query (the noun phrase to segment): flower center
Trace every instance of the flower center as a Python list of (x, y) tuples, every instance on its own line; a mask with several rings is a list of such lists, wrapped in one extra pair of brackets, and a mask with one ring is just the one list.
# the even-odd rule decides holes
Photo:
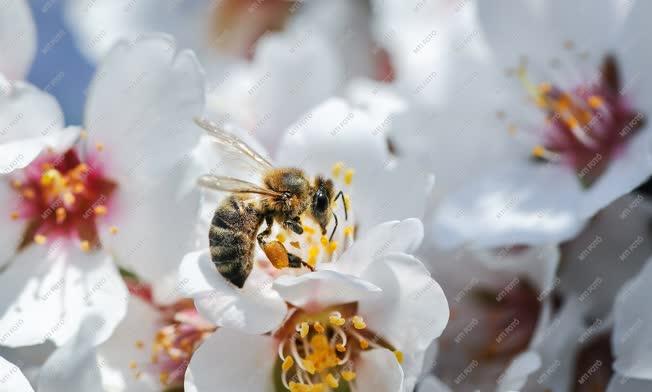
[(403, 361), (403, 353), (394, 349), (392, 345), (368, 330), (363, 318), (355, 313), (355, 304), (339, 306), (339, 310), (332, 309), (316, 314), (307, 314), (300, 310), (296, 311), (276, 334), (280, 341), (278, 348), (281, 371), (281, 381), (285, 388), (293, 392), (308, 392), (325, 391), (339, 387), (341, 383), (353, 383), (356, 377), (355, 362), (360, 352), (372, 348), (388, 349), (394, 352), (399, 363)]
[(14, 178), (11, 185), (21, 197), (20, 208), (10, 213), (13, 220), (23, 220), (27, 222), (18, 250), (22, 249), (34, 242), (38, 244), (44, 244), (52, 237), (76, 237), (80, 242), (81, 249), (88, 251), (99, 246), (99, 238), (97, 228), (97, 219), (108, 213), (107, 203), (117, 186), (115, 182), (105, 177), (99, 167), (81, 161), (76, 151), (72, 149), (60, 155), (48, 154), (29, 165), (23, 172), (23, 178)]
[[(162, 327), (157, 331), (151, 344), (151, 354), (149, 363), (140, 364), (132, 360), (129, 365), (135, 378), (142, 378), (142, 371), (149, 371), (158, 375), (159, 382), (165, 387), (171, 387), (183, 385), (185, 372), (192, 355), (199, 346), (211, 333), (215, 331), (215, 327), (203, 320), (194, 307), (192, 300), (184, 299), (170, 306), (161, 308), (162, 322)], [(138, 349), (145, 349), (145, 343), (137, 340), (136, 345)]]
[[(597, 81), (580, 85), (570, 89), (564, 90), (551, 83), (541, 83), (536, 85), (528, 79), (525, 66), (521, 65), (516, 73), (535, 105), (546, 113), (546, 123), (542, 130), (541, 144), (535, 146), (532, 150), (533, 157), (541, 161), (556, 162), (564, 162), (573, 167), (581, 183), (586, 187), (592, 185), (606, 170), (610, 161), (621, 151), (623, 146), (643, 125), (644, 115), (633, 108), (627, 97), (621, 94), (619, 71), (615, 58), (607, 55)], [(510, 125), (510, 132), (514, 132), (516, 128)]]

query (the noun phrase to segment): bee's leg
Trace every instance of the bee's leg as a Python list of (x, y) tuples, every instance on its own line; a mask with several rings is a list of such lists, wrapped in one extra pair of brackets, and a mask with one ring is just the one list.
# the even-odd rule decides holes
[(299, 217), (294, 217), (283, 222), (283, 225), (288, 229), (299, 235), (303, 234), (303, 227), (301, 221)]
[(292, 268), (301, 268), (303, 265), (312, 271), (314, 271), (314, 267), (304, 261), (298, 256), (295, 255), (288, 252), (287, 255), (288, 255), (289, 267)]
[(257, 240), (260, 246), (264, 248), (265, 242), (265, 238), (266, 238), (271, 234), (273, 222), (273, 217), (271, 214), (266, 216), (265, 217), (266, 228), (261, 232), (257, 235)]

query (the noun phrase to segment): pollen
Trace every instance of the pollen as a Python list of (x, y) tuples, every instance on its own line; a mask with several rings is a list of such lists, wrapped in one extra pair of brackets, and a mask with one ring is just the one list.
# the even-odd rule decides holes
[(132, 369), (136, 369), (138, 366), (136, 362), (136, 361), (133, 360), (129, 362), (129, 367)]
[(325, 329), (321, 323), (319, 322), (315, 322), (313, 325), (313, 327), (317, 333), (321, 334), (325, 333)]
[(351, 210), (351, 199), (349, 195), (347, 194), (345, 194), (344, 198), (344, 202), (348, 210)]
[(340, 326), (344, 325), (346, 320), (343, 318), (339, 312), (334, 312), (329, 315), (329, 321), (332, 325), (336, 326)]
[(93, 208), (94, 212), (99, 216), (103, 216), (107, 214), (108, 210), (106, 206), (104, 205), (99, 205)]
[(351, 185), (355, 171), (352, 169), (347, 169), (344, 174), (344, 183), (347, 185)]
[(349, 382), (355, 379), (356, 378), (356, 374), (355, 372), (346, 370), (341, 372), (342, 378), (348, 382)]
[(399, 350), (395, 350), (394, 353), (395, 356), (399, 364), (402, 364), (404, 360), (404, 356), (403, 352)]
[(347, 352), (346, 351), (346, 346), (340, 343), (339, 342), (336, 346), (336, 350), (341, 353)]
[(308, 359), (304, 359), (306, 360), (303, 360), (303, 366), (307, 372), (311, 374), (315, 374), (316, 370), (316, 368), (314, 362)]
[(338, 178), (340, 175), (344, 167), (344, 163), (342, 162), (338, 162), (334, 164), (332, 168), (332, 174), (334, 178)]
[(305, 225), (303, 227), (304, 231), (308, 234), (315, 234), (315, 230), (311, 226)]
[(324, 380), (329, 387), (332, 388), (337, 388), (339, 387), (339, 383), (337, 379), (330, 373), (328, 373), (324, 379)]
[(366, 324), (361, 316), (355, 315), (351, 320), (355, 329), (361, 330), (366, 328)]
[(338, 244), (336, 241), (332, 241), (328, 244), (327, 249), (327, 251), (332, 254), (334, 252), (337, 250)]
[(56, 222), (60, 224), (64, 222), (67, 216), (67, 214), (66, 209), (62, 207), (58, 207), (55, 212), (56, 216)]
[(89, 241), (85, 240), (83, 240), (82, 242), (81, 240), (80, 246), (81, 250), (85, 252), (89, 252), (91, 247)]
[(161, 383), (161, 384), (166, 385), (168, 384), (169, 378), (169, 373), (164, 371), (159, 374), (159, 379)]
[(10, 218), (13, 220), (18, 220), (20, 216), (19, 212), (15, 211), (13, 211), (12, 213), (11, 211)]
[(329, 242), (328, 238), (324, 235), (322, 235), (320, 239), (320, 243), (326, 248), (328, 246)]
[(18, 179), (13, 179), (11, 182), (11, 186), (16, 189), (20, 189), (22, 186), (22, 181)]
[(46, 243), (47, 239), (46, 235), (38, 234), (34, 236), (34, 242), (37, 244), (42, 245)]
[(590, 96), (587, 101), (590, 107), (594, 109), (598, 109), (604, 105), (604, 101), (601, 97), (594, 95), (595, 96)]
[(286, 238), (285, 234), (283, 233), (279, 233), (276, 235), (276, 239), (280, 242), (282, 243), (285, 242)]
[(304, 338), (308, 335), (309, 331), (309, 326), (307, 322), (303, 322), (298, 326), (298, 330), (299, 332), (301, 337)]
[(116, 226), (112, 226), (109, 228), (109, 232), (114, 235), (118, 233), (118, 228)]
[(345, 236), (353, 236), (354, 231), (354, 227), (352, 226), (346, 226), (343, 231)]
[(98, 152), (102, 152), (104, 149), (104, 144), (102, 143), (96, 143), (95, 147)]
[(71, 193), (68, 192), (63, 195), (63, 200), (65, 205), (69, 206), (74, 204), (76, 200), (75, 196)]
[(135, 343), (135, 347), (138, 349), (143, 349), (144, 347), (144, 342), (141, 340), (137, 340)]
[(364, 350), (365, 350), (369, 347), (369, 343), (366, 339), (362, 338), (359, 341), (360, 348)]
[(23, 190), (22, 194), (26, 199), (31, 200), (35, 198), (35, 191), (31, 188), (27, 188)]
[(284, 360), (282, 364), (282, 369), (285, 373), (286, 372), (290, 369), (291, 369), (294, 364), (294, 361), (292, 357), (288, 355)]
[(308, 253), (307, 262), (311, 267), (315, 267), (317, 262), (317, 258), (320, 250), (318, 246), (313, 245), (309, 247)]
[(532, 151), (532, 155), (538, 158), (544, 158), (546, 154), (546, 151), (544, 147), (539, 145), (538, 145), (534, 147)]

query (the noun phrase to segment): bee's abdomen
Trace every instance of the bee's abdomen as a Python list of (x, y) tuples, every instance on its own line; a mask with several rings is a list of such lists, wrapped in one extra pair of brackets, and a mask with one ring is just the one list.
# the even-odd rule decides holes
[(211, 258), (217, 269), (225, 278), (237, 286), (242, 287), (252, 268), (255, 237), (257, 226), (253, 227), (259, 221), (255, 214), (251, 217), (252, 211), (245, 210), (239, 200), (234, 198), (228, 198), (218, 208), (215, 212), (209, 234), (209, 241)]

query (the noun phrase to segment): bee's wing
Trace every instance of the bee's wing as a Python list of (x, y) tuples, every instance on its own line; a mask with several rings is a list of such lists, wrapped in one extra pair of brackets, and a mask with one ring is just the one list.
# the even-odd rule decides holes
[(200, 118), (195, 118), (195, 122), (209, 134), (214, 138), (214, 141), (220, 144), (223, 153), (234, 160), (246, 164), (258, 174), (261, 174), (274, 167), (272, 164), (242, 140), (233, 134), (224, 130), (216, 124), (206, 119)]
[(282, 195), (281, 193), (267, 188), (262, 187), (253, 183), (231, 177), (208, 175), (209, 174), (200, 176), (198, 181), (200, 185), (215, 190), (236, 193), (244, 193), (255, 194), (270, 197), (278, 197)]

